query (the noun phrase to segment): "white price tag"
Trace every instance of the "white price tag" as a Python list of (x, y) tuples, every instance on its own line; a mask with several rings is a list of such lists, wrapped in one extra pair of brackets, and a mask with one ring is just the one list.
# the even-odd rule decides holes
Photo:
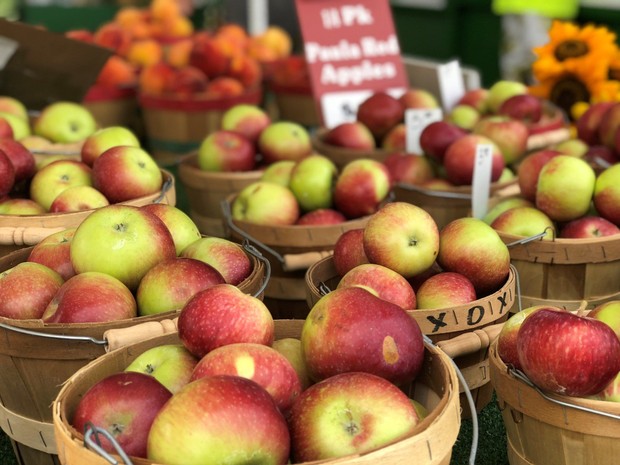
[(486, 215), (490, 193), (490, 188), (492, 171), (493, 147), (489, 144), (478, 144), (476, 148), (476, 156), (473, 175), (472, 186), (472, 216), (481, 219)]
[(357, 109), (360, 104), (373, 93), (365, 89), (364, 91), (329, 93), (323, 95), (321, 101), (321, 109), (325, 127), (332, 128), (342, 123), (355, 121), (357, 116)]
[(465, 93), (465, 86), (461, 68), (458, 60), (454, 60), (452, 61), (438, 66), (438, 78), (440, 94), (443, 107), (445, 111), (451, 110)]
[(424, 128), (433, 122), (440, 121), (443, 117), (443, 111), (439, 108), (435, 108), (431, 109), (407, 109), (405, 112), (406, 138), (406, 152), (418, 155), (424, 155), (420, 144), (420, 136)]
[(19, 45), (17, 41), (10, 39), (6, 37), (0, 36), (0, 71), (4, 68), (10, 59), (14, 54), (18, 48)]

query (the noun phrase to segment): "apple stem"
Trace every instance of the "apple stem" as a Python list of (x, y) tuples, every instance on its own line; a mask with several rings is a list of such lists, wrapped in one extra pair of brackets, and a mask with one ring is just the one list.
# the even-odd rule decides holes
[(118, 232), (125, 232), (127, 228), (125, 224), (123, 223), (119, 223), (114, 226), (114, 229)]
[(152, 364), (147, 364), (145, 368), (146, 368), (146, 372), (149, 374), (152, 374), (154, 372), (154, 368)]

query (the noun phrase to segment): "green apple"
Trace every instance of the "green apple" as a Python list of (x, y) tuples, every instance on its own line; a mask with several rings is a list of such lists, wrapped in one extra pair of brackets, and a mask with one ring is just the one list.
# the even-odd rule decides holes
[(38, 203), (31, 199), (23, 198), (10, 198), (1, 202), (0, 203), (0, 214), (5, 215), (41, 215), (47, 213), (46, 209)]
[(259, 151), (262, 154), (264, 162), (268, 164), (281, 160), (299, 160), (312, 153), (313, 149), (310, 135), (307, 129), (303, 126), (297, 123), (290, 121), (279, 121), (270, 123), (260, 134), (257, 143)]
[(162, 220), (170, 232), (173, 238), (177, 255), (181, 255), (181, 252), (188, 246), (202, 237), (199, 228), (190, 216), (178, 207), (169, 204), (159, 203), (151, 203), (140, 207), (154, 214)]
[(499, 80), (492, 85), (488, 90), (485, 103), (487, 108), (490, 113), (497, 113), (502, 103), (509, 98), (515, 95), (526, 94), (528, 90), (527, 86), (522, 82), (510, 80)]
[(65, 143), (82, 141), (92, 134), (97, 130), (97, 123), (93, 115), (88, 108), (78, 103), (66, 101), (58, 101), (48, 105), (42, 109), (40, 114), (33, 123), (33, 130), (34, 134), (44, 137), (53, 142)]
[(613, 300), (596, 305), (588, 314), (588, 317), (594, 318), (608, 324), (616, 333), (620, 338), (620, 300)]
[(133, 131), (123, 126), (111, 126), (99, 129), (90, 135), (85, 139), (80, 152), (81, 160), (89, 166), (92, 166), (96, 158), (109, 148), (122, 145), (127, 146), (140, 147), (140, 141)]
[(498, 215), (489, 225), (497, 231), (509, 234), (526, 237), (531, 237), (546, 232), (541, 240), (553, 240), (556, 235), (556, 228), (554, 222), (543, 211), (531, 206), (518, 206), (509, 209)]
[(289, 187), (295, 196), (302, 210), (306, 211), (310, 211), (323, 208), (330, 208), (333, 203), (333, 193), (338, 171), (335, 163), (325, 156), (318, 154), (312, 154), (302, 160), (298, 161), (291, 173)]
[(496, 182), (499, 184), (514, 180), (516, 180), (517, 176), (515, 172), (508, 166), (506, 166), (502, 172), (500, 176)]
[(182, 344), (165, 344), (150, 348), (140, 354), (126, 367), (124, 371), (129, 371), (145, 373), (152, 376), (165, 386), (166, 388), (174, 394), (189, 382), (192, 372), (198, 361)]
[(13, 138), (18, 141), (23, 139), (31, 135), (31, 129), (28, 120), (7, 112), (5, 111), (0, 111), (0, 117), (4, 118), (8, 123), (11, 127), (13, 132)]
[(481, 117), (480, 113), (473, 107), (469, 105), (463, 104), (456, 105), (449, 113), (447, 120), (448, 121), (463, 129), (468, 130), (472, 130)]
[(564, 154), (574, 156), (580, 158), (584, 156), (589, 149), (589, 145), (581, 139), (571, 138), (564, 141), (558, 143), (554, 146), (552, 148), (563, 153)]
[(38, 170), (32, 178), (29, 190), (31, 199), (38, 203), (48, 212), (52, 204), (55, 199), (61, 192), (70, 187), (75, 186), (92, 186), (92, 177), (91, 169), (85, 164), (77, 160), (58, 160)]
[(263, 172), (260, 179), (262, 181), (276, 183), (286, 187), (288, 187), (290, 182), (291, 173), (296, 162), (292, 160), (281, 160), (268, 165)]
[(292, 191), (287, 187), (273, 183), (261, 181), (256, 181), (243, 188), (234, 199), (231, 206), (231, 212), (233, 220), (241, 220), (257, 224), (276, 226), (277, 225), (291, 225), (295, 223), (300, 215), (300, 208), (296, 198)]
[(99, 191), (93, 187), (88, 185), (78, 185), (69, 187), (57, 195), (50, 206), (49, 212), (71, 212), (89, 210), (99, 208), (110, 204), (107, 198)]
[(97, 271), (109, 274), (120, 280), (132, 291), (136, 290), (141, 279), (156, 264), (166, 259), (176, 257), (175, 245), (171, 234), (163, 222), (153, 214), (134, 206), (119, 204), (99, 208), (85, 218), (77, 228), (71, 243), (70, 252), (71, 260), (76, 272)]
[(28, 112), (26, 106), (19, 100), (13, 97), (5, 95), (0, 95), (0, 112), (3, 112), (12, 114), (27, 122), (29, 118)]
[(301, 343), (301, 339), (290, 337), (286, 338), (278, 339), (274, 341), (272, 347), (288, 359), (288, 360), (294, 368), (298, 375), (302, 386), (303, 391), (311, 385), (311, 381), (303, 356)]
[(222, 117), (220, 125), (221, 129), (235, 132), (241, 134), (253, 143), (257, 141), (260, 134), (271, 123), (271, 119), (267, 113), (260, 106), (249, 104), (237, 104), (225, 111)]
[(585, 160), (568, 155), (559, 155), (550, 159), (542, 168), (539, 174), (537, 185), (535, 200), (536, 207), (544, 212), (554, 221), (571, 221), (586, 214), (590, 207), (595, 191), (596, 174), (593, 169)]
[(615, 224), (616, 226), (620, 225), (620, 164), (614, 164), (599, 174), (596, 180), (593, 197), (593, 203), (598, 213), (604, 218)]
[(534, 207), (534, 204), (528, 200), (522, 197), (518, 196), (519, 197), (512, 197), (501, 200), (490, 209), (482, 219), (485, 223), (490, 224), (502, 213), (512, 208), (524, 206)]
[(363, 247), (369, 262), (379, 264), (391, 269), (405, 277), (409, 278), (421, 273), (431, 267), (435, 261), (439, 250), (439, 231), (436, 223), (430, 214), (418, 206), (404, 202), (391, 202), (384, 206), (371, 216), (364, 229), (363, 238)]

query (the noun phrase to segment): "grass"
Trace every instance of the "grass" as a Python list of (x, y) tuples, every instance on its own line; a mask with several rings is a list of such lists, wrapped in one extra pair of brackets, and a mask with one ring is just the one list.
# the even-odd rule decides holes
[[(500, 412), (494, 395), (490, 403), (478, 414), (479, 432), (478, 444), (475, 465), (508, 465), (507, 454), (507, 443), (506, 434)], [(472, 441), (473, 426), (471, 420), (465, 418), (462, 422), (458, 438), (453, 450), (450, 465), (468, 465)], [(18, 465), (9, 438), (0, 429), (0, 465)]]

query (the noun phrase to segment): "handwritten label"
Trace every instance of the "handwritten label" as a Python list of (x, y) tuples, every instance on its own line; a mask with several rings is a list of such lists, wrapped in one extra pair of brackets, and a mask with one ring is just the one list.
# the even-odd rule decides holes
[(445, 111), (451, 110), (465, 93), (465, 86), (461, 68), (458, 60), (452, 60), (454, 61), (439, 65), (437, 69), (439, 86), (442, 105)]
[(422, 155), (423, 153), (420, 143), (420, 136), (425, 127), (433, 122), (440, 121), (443, 117), (443, 111), (439, 108), (435, 108), (431, 109), (407, 109), (405, 112), (406, 138), (406, 152), (418, 155)]
[(375, 91), (386, 91), (396, 96), (401, 94), (409, 87), (401, 56), (401, 52), (393, 22), (390, 3), (386, 0), (371, 0), (318, 2), (314, 0), (296, 0), (297, 13), (304, 42), (304, 51), (315, 101), (318, 105), (323, 125), (329, 127), (351, 120), (351, 112), (356, 109), (362, 101)]
[(472, 216), (481, 219), (487, 212), (491, 181), (493, 154), (493, 147), (489, 144), (478, 144), (476, 148), (476, 156), (475, 160), (472, 184)]

